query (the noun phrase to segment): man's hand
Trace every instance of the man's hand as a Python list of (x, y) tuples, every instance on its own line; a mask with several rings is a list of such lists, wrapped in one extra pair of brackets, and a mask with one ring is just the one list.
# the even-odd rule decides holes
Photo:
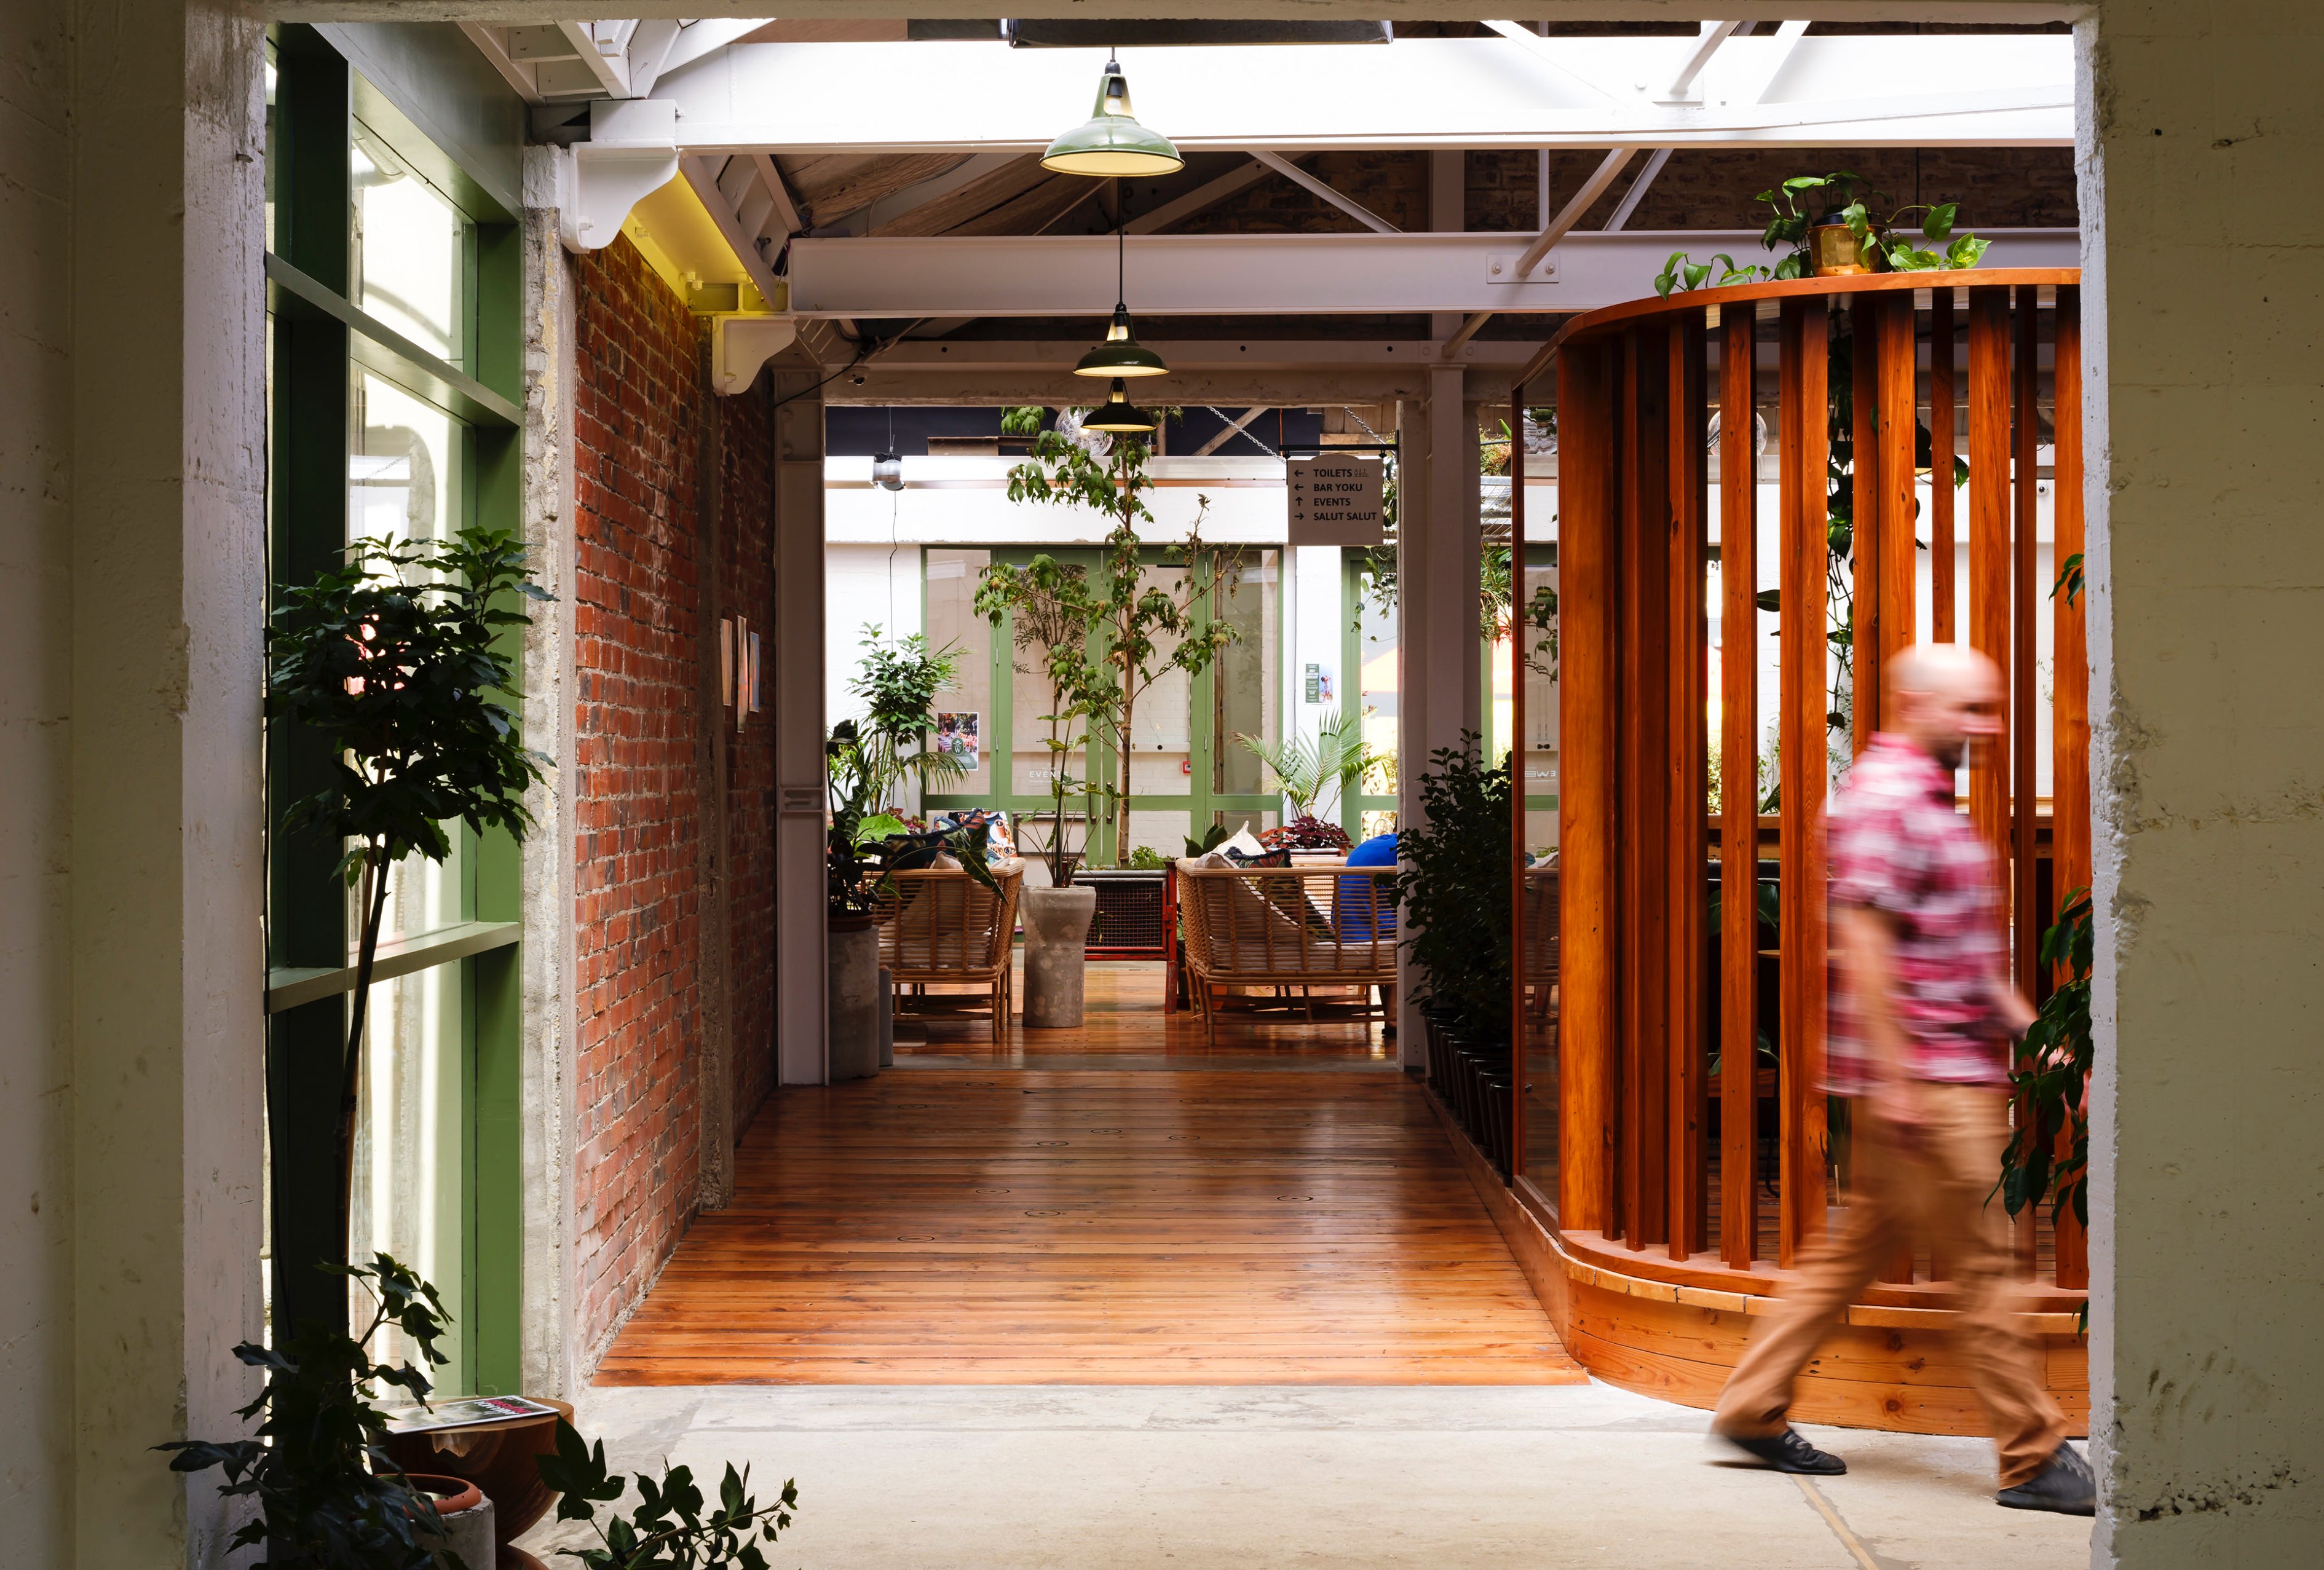
[(2022, 1038), (2036, 1021), (2037, 1011), (2018, 988), (2007, 983), (1997, 985), (1995, 1005), (1997, 1015), (2005, 1030), (2013, 1038)]

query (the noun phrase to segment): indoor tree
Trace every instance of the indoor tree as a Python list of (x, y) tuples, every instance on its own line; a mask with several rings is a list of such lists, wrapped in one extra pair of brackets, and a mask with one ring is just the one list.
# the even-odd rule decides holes
[[(1241, 570), (1240, 552), (1205, 545), (1199, 534), (1208, 498), (1197, 497), (1197, 517), (1185, 540), (1176, 548), (1182, 574), (1167, 588), (1143, 586), (1139, 525), (1155, 521), (1143, 496), (1152, 486), (1146, 445), (1120, 435), (1102, 445), (1042, 426), (1043, 409), (1020, 406), (1004, 414), (1003, 433), (1034, 439), (1029, 456), (1010, 472), (1008, 494), (1012, 501), (1089, 508), (1118, 519), (1104, 543), (1100, 574), (1077, 579), (1056, 568), (1054, 558), (1036, 556), (1044, 593), (1072, 597), (1076, 613), (1085, 615), (1098, 639), (1073, 695), (1090, 734), (1109, 743), (1113, 752), (1114, 782), (1091, 787), (1105, 802), (1112, 822), (1115, 854), (1127, 854), (1133, 728), (1138, 704), (1163, 675), (1175, 669), (1193, 677), (1210, 667), (1237, 636), (1230, 622), (1203, 616), (1199, 609), (1214, 592), (1233, 588)], [(989, 569), (980, 584), (979, 607), (997, 622), (1010, 592), (1010, 581)], [(1174, 641), (1166, 656), (1160, 646), (1165, 638)]]
[[(908, 777), (922, 786), (958, 780), (969, 771), (958, 755), (928, 745), (935, 698), (956, 685), (961, 656), (955, 646), (931, 651), (922, 633), (889, 640), (876, 623), (862, 628), (863, 655), (848, 691), (865, 705), (862, 719), (835, 727), (831, 739), (853, 749), (844, 767), (855, 794), (859, 832), (875, 837), (903, 829), (892, 794)], [(840, 782), (841, 767), (835, 766), (835, 785)]]
[(1049, 691), (1049, 712), (1038, 718), (1047, 728), (1047, 784), (1053, 804), (1052, 831), (1047, 855), (1052, 887), (1069, 886), (1074, 858), (1067, 841), (1065, 803), (1069, 797), (1087, 794), (1087, 784), (1074, 774), (1074, 755), (1085, 750), (1091, 706), (1084, 693), (1111, 690), (1104, 673), (1091, 661), (1089, 647), (1096, 608), (1084, 568), (1041, 555), (1026, 565), (995, 564), (987, 568), (978, 588), (974, 607), (997, 623), (1004, 612), (1011, 617), (1011, 639), (1018, 651), (1038, 659), (1038, 668), (1016, 665), (1018, 671), (1043, 677)]
[(314, 832), (343, 847), (335, 872), (359, 893), (360, 931), (337, 1110), (338, 1235), (329, 1263), (345, 1264), (350, 1244), (354, 1150), (366, 1009), (393, 867), (413, 854), (440, 865), (452, 854), (455, 821), (476, 831), (496, 827), (521, 839), (532, 822), (521, 798), (549, 760), (521, 747), (512, 710), (514, 663), (504, 635), (530, 620), (512, 601), (554, 598), (526, 576), (526, 547), (506, 530), (466, 528), (449, 539), (366, 537), (351, 543), (344, 564), (281, 593), (268, 635), (268, 712), (272, 721), (301, 728), (324, 742), (333, 761), (324, 788), (289, 805), (285, 831)]

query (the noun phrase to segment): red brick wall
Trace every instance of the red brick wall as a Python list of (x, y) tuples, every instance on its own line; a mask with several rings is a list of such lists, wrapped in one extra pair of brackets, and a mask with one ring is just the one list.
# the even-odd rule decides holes
[[(703, 378), (703, 328), (625, 239), (575, 261), (577, 345), (575, 405), (576, 660), (576, 750), (581, 782), (576, 808), (577, 1052), (576, 1281), (581, 1345), (594, 1354), (642, 1295), (698, 1207), (705, 998), (699, 960), (704, 907), (700, 751), (706, 737), (701, 701), (703, 665), (717, 649), (703, 605), (706, 566), (725, 584), (723, 611), (771, 632), (771, 584), (766, 565), (770, 438), (763, 393), (715, 400)], [(763, 723), (728, 739), (730, 889), (757, 894), (735, 899), (733, 984), (738, 1131), (769, 1080), (768, 949), (766, 894), (771, 884), (771, 763)], [(712, 418), (718, 421), (723, 524), (718, 559), (705, 562), (703, 437)]]

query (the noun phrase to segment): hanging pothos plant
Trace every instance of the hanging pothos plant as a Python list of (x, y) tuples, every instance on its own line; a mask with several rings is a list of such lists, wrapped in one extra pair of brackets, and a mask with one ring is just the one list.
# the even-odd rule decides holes
[[(1978, 265), (1991, 242), (1956, 230), (1959, 204), (1910, 205), (1893, 208), (1885, 219), (1876, 220), (1859, 192), (1868, 192), (1876, 205), (1887, 200), (1859, 176), (1837, 170), (1825, 175), (1794, 177), (1753, 198), (1773, 211), (1762, 233), (1762, 244), (1770, 252), (1788, 250), (1775, 265), (1738, 264), (1723, 252), (1699, 264), (1684, 250), (1672, 252), (1653, 284), (1661, 297), (1704, 287), (1718, 263), (1716, 287), (1812, 276), (1808, 241), (1810, 231), (1827, 216), (1845, 225), (1855, 239), (1860, 262), (1876, 272), (1969, 270)], [(1919, 214), (1918, 237), (1929, 244), (1915, 244), (1906, 220)]]

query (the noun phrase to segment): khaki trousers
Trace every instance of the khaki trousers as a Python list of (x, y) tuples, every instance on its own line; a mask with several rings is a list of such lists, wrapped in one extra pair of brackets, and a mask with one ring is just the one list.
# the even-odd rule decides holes
[(2006, 1238), (2006, 1213), (1994, 1191), (2006, 1135), (2005, 1093), (1997, 1089), (1923, 1083), (1915, 1088), (1926, 1123), (1914, 1144), (1903, 1144), (1862, 1099), (1856, 1103), (1857, 1188), (1841, 1229), (1812, 1244), (1800, 1263), (1799, 1279), (1747, 1350), (1722, 1394), (1712, 1425), (1720, 1432), (1766, 1437), (1784, 1431), (1794, 1380), (1882, 1265), (1907, 1241), (1926, 1242), (1942, 1255), (1958, 1298), (1954, 1338), (1998, 1448), (2000, 1487), (2014, 1487), (2038, 1474), (2067, 1435), (2065, 1419), (2042, 1382), (2038, 1353), (2014, 1317), (2018, 1292)]

